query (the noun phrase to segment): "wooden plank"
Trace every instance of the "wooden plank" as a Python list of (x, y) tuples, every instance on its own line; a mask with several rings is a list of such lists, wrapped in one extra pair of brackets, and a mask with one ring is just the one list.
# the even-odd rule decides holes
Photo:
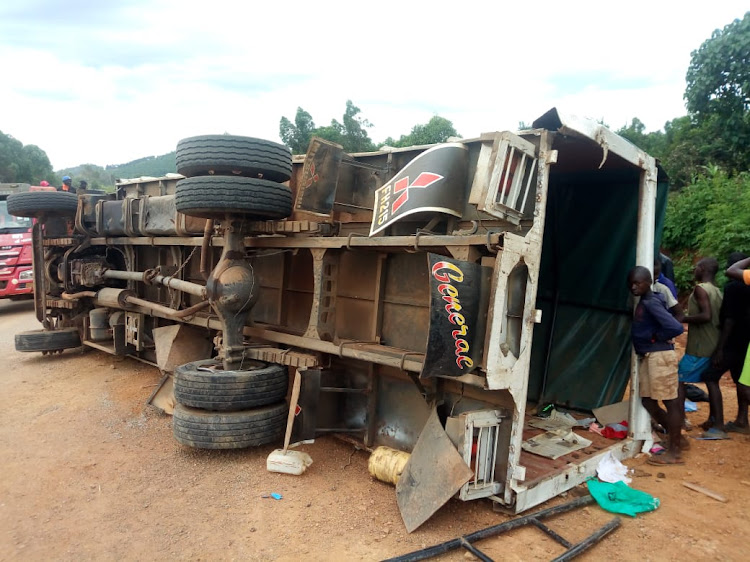
[(718, 501), (725, 503), (727, 502), (727, 499), (722, 495), (712, 491), (706, 488), (690, 482), (682, 481), (682, 485), (694, 491), (698, 492)]

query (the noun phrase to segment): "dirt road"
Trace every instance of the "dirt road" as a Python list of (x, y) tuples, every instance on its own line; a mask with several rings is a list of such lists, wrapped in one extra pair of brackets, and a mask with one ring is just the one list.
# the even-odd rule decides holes
[[(181, 447), (171, 438), (171, 419), (144, 404), (161, 376), (156, 368), (130, 360), (119, 361), (99, 351), (70, 351), (51, 357), (14, 351), (14, 333), (37, 328), (31, 303), (0, 302), (0, 355), (4, 363), (0, 387), (0, 560), (376, 560), (402, 554), (510, 519), (493, 511), (489, 502), (451, 502), (412, 535), (405, 532), (396, 505), (394, 488), (368, 477), (366, 453), (333, 438), (322, 438), (306, 448), (315, 462), (302, 477), (267, 473), (264, 460), (274, 447), (228, 452), (208, 452)], [(632, 486), (658, 496), (663, 504), (656, 512), (623, 521), (623, 525), (581, 559), (656, 560), (746, 560), (750, 534), (750, 437), (734, 435), (731, 441), (693, 441), (685, 466), (664, 468), (645, 465), (645, 458), (627, 461), (647, 474), (633, 479)], [(480, 548), (496, 560), (549, 560), (564, 550), (536, 529), (530, 528), (479, 543)], [(548, 525), (574, 543), (613, 517), (594, 505), (550, 521)], [(685, 479), (727, 496), (724, 504), (681, 486)], [(728, 415), (737, 411), (731, 383), (723, 381)], [(694, 424), (705, 419), (705, 403), (699, 413), (689, 415)], [(442, 560), (465, 560), (463, 552), (453, 552)], [(282, 500), (262, 498), (273, 491), (284, 495)]]

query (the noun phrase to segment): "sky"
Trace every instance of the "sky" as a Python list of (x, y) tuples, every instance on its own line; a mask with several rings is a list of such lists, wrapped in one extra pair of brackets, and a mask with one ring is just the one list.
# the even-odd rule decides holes
[(279, 121), (283, 115), (293, 121), (298, 106), (310, 113), (318, 127), (342, 118), (347, 100), (352, 100), (372, 126), (368, 133), (376, 144), (391, 136), (397, 138), (436, 115), (449, 119), (465, 139), (490, 131), (517, 130), (520, 122), (528, 124), (554, 106), (568, 114), (597, 119), (618, 130), (637, 116), (649, 131), (662, 129), (665, 122), (686, 114), (683, 96), (690, 55), (713, 33), (748, 11), (748, 1), (723, 0), (698, 3), (668, 0), (612, 2), (582, 0), (560, 1), (347, 1), (117, 0), (4, 0), (0, 5), (0, 131), (44, 150), (56, 170), (91, 162), (101, 166), (172, 152), (181, 138), (205, 134), (245, 135), (279, 141)]

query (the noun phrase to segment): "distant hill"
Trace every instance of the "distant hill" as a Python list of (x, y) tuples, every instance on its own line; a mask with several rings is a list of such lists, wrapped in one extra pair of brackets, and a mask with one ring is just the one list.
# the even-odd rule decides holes
[(146, 157), (123, 164), (106, 166), (105, 170), (118, 179), (133, 178), (144, 176), (158, 177), (166, 175), (168, 173), (176, 173), (176, 152), (171, 152), (164, 155)]
[(80, 180), (86, 180), (90, 189), (96, 189), (113, 190), (117, 179), (128, 179), (146, 176), (157, 177), (176, 172), (175, 151), (164, 155), (145, 157), (127, 163), (116, 165), (108, 165), (104, 167), (92, 164), (85, 164), (56, 171), (59, 176), (68, 175), (73, 178), (73, 183), (76, 187)]

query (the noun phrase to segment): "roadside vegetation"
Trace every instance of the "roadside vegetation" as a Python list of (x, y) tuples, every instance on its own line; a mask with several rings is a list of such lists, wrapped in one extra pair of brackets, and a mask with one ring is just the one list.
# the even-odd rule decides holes
[(688, 114), (666, 123), (663, 130), (646, 134), (642, 123), (637, 118), (617, 132), (658, 159), (670, 178), (670, 192), (662, 241), (663, 250), (675, 261), (676, 284), (681, 291), (688, 291), (692, 284), (692, 267), (698, 257), (713, 256), (723, 265), (731, 251), (750, 252), (750, 11), (745, 16), (716, 31), (692, 54), (686, 77), (685, 98)]

